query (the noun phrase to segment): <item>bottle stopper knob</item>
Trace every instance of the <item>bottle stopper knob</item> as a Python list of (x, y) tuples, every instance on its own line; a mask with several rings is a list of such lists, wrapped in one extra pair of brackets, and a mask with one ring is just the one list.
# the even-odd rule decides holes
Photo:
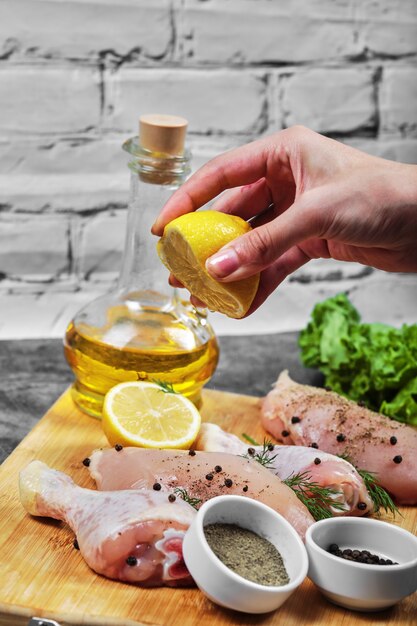
[(178, 116), (158, 114), (149, 114), (140, 116), (139, 123), (139, 137), (140, 145), (149, 151), (173, 155), (179, 155), (183, 154), (184, 150), (185, 139), (188, 122), (186, 119)]

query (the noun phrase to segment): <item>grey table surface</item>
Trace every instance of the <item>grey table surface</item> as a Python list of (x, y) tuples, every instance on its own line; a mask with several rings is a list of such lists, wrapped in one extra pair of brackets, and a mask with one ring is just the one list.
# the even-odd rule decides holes
[[(72, 373), (64, 358), (62, 341), (58, 339), (39, 339), (35, 340), (0, 340), (0, 463), (6, 458), (71, 383), (73, 379)], [(207, 387), (214, 389), (258, 396), (263, 396), (268, 392), (281, 370), (288, 369), (293, 378), (299, 382), (321, 384), (320, 373), (302, 367), (297, 344), (297, 333), (282, 333), (282, 334), (224, 337), (219, 337), (220, 357), (218, 368)]]

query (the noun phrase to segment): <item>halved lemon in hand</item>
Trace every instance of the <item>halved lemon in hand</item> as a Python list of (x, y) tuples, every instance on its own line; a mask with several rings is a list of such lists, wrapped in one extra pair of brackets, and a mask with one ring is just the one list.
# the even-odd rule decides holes
[(111, 445), (120, 444), (127, 446), (136, 446), (150, 448), (167, 448), (186, 449), (190, 447), (196, 438), (200, 429), (201, 419), (200, 413), (192, 402), (183, 396), (166, 390), (157, 384), (137, 381), (119, 383), (107, 392), (103, 406), (102, 426), (105, 434)]
[(191, 293), (208, 306), (211, 310), (223, 313), (232, 318), (241, 318), (246, 314), (256, 294), (259, 283), (259, 273), (248, 278), (226, 283), (221, 283), (210, 276), (205, 268), (206, 260), (229, 242), (251, 230), (251, 226), (240, 217), (216, 211), (205, 210), (186, 214), (173, 220), (165, 226), (164, 233), (157, 245), (157, 251), (162, 261), (170, 271)]

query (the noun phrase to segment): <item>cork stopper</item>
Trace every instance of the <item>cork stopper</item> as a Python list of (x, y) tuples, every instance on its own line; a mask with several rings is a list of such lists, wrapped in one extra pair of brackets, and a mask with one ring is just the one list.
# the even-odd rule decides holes
[(153, 152), (174, 155), (179, 155), (183, 154), (188, 121), (184, 118), (177, 116), (157, 114), (149, 114), (140, 116), (139, 125), (139, 140), (142, 147)]

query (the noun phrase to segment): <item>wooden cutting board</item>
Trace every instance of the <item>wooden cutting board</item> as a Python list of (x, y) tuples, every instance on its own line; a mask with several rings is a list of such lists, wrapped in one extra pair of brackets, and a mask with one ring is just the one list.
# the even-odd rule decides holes
[[(77, 625), (124, 626), (219, 626), (252, 624), (298, 626), (302, 623), (353, 626), (361, 624), (415, 624), (417, 617), (417, 592), (391, 609), (376, 614), (354, 613), (330, 604), (308, 579), (277, 612), (252, 616), (223, 609), (207, 600), (198, 589), (143, 588), (106, 579), (91, 571), (73, 545), (74, 533), (65, 525), (57, 521), (31, 517), (25, 512), (18, 499), (18, 472), (33, 459), (42, 460), (52, 467), (67, 472), (80, 486), (95, 487), (81, 461), (95, 448), (107, 445), (98, 420), (85, 416), (76, 409), (67, 390), (0, 467), (0, 626), (26, 626), (31, 616), (57, 620), (61, 626)], [(261, 442), (264, 436), (259, 419), (260, 402), (258, 398), (227, 393), (204, 390), (203, 420), (216, 422), (226, 429), (239, 435), (245, 432)], [(417, 507), (401, 508), (403, 517), (397, 516), (395, 523), (415, 533), (417, 525)]]

